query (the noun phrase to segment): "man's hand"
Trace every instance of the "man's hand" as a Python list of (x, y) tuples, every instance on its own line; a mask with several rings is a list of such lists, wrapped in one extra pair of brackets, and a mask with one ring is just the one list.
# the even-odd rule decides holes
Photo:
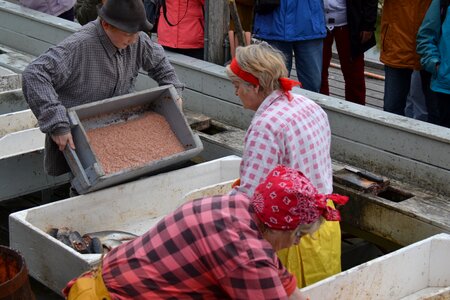
[(75, 147), (71, 133), (70, 132), (62, 135), (51, 135), (52, 140), (58, 145), (60, 151), (63, 151), (65, 148), (67, 144), (73, 149), (75, 150)]
[(372, 37), (373, 33), (373, 31), (362, 31), (360, 34), (361, 42), (362, 44), (366, 42)]

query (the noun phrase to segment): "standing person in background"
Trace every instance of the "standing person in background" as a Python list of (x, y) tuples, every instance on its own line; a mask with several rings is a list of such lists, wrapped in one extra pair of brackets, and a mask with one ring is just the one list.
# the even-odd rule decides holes
[(286, 60), (286, 66), (290, 75), (292, 67), (293, 53), (295, 57), (296, 70), (298, 79), (301, 83), (303, 88), (310, 91), (319, 92), (321, 84), (323, 41), (326, 35), (326, 30), (324, 12), (323, 1), (299, 0), (280, 0), (280, 4), (275, 8), (263, 11), (255, 4), (255, 16), (253, 30), (254, 37), (258, 39), (266, 41), (283, 52)]
[(417, 38), (417, 51), (421, 57), (421, 63), (426, 71), (432, 74), (430, 88), (426, 94), (426, 98), (428, 113), (428, 121), (432, 123), (450, 128), (450, 33), (450, 22), (448, 1), (442, 7), (440, 2), (446, 0), (433, 0), (419, 30)]
[(74, 21), (74, 5), (76, 0), (19, 0), (20, 4), (25, 7), (55, 16), (71, 21)]
[[(200, 59), (204, 59), (204, 28), (205, 24), (204, 11), (204, 6), (205, 0), (165, 0), (161, 8), (157, 31), (158, 42), (167, 50), (183, 54)], [(165, 2), (166, 9), (163, 7)]]
[[(290, 92), (291, 88), (300, 83), (286, 78), (288, 73), (282, 53), (264, 42), (237, 48), (235, 57), (226, 69), (227, 74), (236, 89), (236, 94), (241, 99), (243, 106), (256, 112), (246, 133), (240, 171), (240, 179), (231, 193), (241, 193), (252, 196), (256, 188), (264, 179), (272, 168), (279, 164), (285, 165), (301, 172), (306, 175), (321, 194), (330, 194), (332, 190), (332, 172), (330, 152), (331, 134), (327, 115), (319, 105), (307, 98)], [(298, 287), (304, 287), (341, 271), (341, 235), (339, 222), (325, 222), (313, 237), (304, 237), (301, 244), (278, 252), (280, 259), (290, 272), (296, 276)], [(333, 206), (331, 199), (328, 204), (332, 210)], [(342, 199), (334, 199), (341, 205)]]
[(325, 95), (329, 95), (328, 71), (332, 55), (332, 50), (333, 42), (335, 42), (345, 83), (345, 100), (360, 104), (365, 105), (366, 92), (364, 70), (364, 52), (376, 45), (374, 32), (377, 18), (378, 0), (324, 0), (327, 26), (327, 35), (324, 41), (322, 77), (320, 92)]
[[(407, 96), (410, 90), (411, 77), (413, 70), (421, 70), (420, 58), (416, 51), (416, 35), (431, 1), (432, 0), (384, 0), (381, 23), (381, 52), (380, 59), (385, 65), (384, 111), (393, 113), (404, 116)], [(426, 81), (430, 76), (422, 72), (422, 80)]]

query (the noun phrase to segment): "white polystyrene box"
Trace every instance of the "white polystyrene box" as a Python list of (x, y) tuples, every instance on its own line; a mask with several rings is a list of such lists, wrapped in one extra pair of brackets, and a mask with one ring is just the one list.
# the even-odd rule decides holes
[(329, 300), (346, 299), (388, 300), (439, 299), (450, 299), (450, 260), (448, 256), (450, 252), (450, 235), (442, 233), (418, 242), (340, 273), (316, 283), (301, 290), (305, 295), (311, 299)]
[(130, 232), (139, 235), (144, 233), (166, 214), (172, 211), (185, 201), (184, 196), (193, 190), (223, 182), (235, 179), (239, 176), (239, 170), (240, 158), (236, 156), (228, 156), (223, 158), (168, 172), (90, 193), (10, 214), (10, 246), (20, 251), (25, 258), (30, 275), (59, 294), (68, 281), (97, 264), (100, 258), (100, 254), (81, 254), (50, 236), (45, 232), (50, 228), (54, 227), (59, 228), (66, 227), (84, 233), (105, 230), (118, 230)]

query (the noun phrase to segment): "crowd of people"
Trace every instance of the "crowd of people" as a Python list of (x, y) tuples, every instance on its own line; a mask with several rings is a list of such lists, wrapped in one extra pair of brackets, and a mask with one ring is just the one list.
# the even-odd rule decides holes
[[(379, 0), (326, 0), (322, 1), (292, 0), (269, 1), (235, 0), (243, 30), (254, 38), (266, 42), (280, 50), (283, 53), (289, 76), (294, 61), (298, 78), (303, 89), (329, 95), (329, 69), (334, 46), (337, 52), (344, 81), (345, 97), (347, 101), (365, 105), (366, 101), (366, 87), (364, 71), (364, 52), (376, 45), (375, 31), (377, 27)], [(446, 64), (441, 64), (448, 42), (444, 33), (448, 26), (444, 19), (448, 4), (447, 0), (425, 1), (414, 0), (410, 6), (404, 1), (385, 0), (382, 7), (379, 44), (380, 52), (380, 61), (385, 65), (384, 110), (391, 113), (411, 117), (446, 127), (450, 126), (450, 108), (448, 104), (448, 97), (450, 90)], [(153, 20), (159, 43), (164, 49), (201, 59), (205, 58), (204, 47), (205, 0), (142, 0), (152, 3), (158, 10)], [(97, 7), (105, 0), (19, 0), (23, 6), (73, 21), (76, 20), (83, 25), (97, 18)], [(234, 57), (237, 43), (233, 21), (231, 20), (230, 33), (231, 57)]]
[[(140, 299), (160, 298), (305, 299), (297, 287), (304, 287), (341, 271), (341, 246), (340, 215), (335, 206), (345, 204), (349, 198), (332, 193), (331, 131), (327, 115), (319, 105), (306, 97), (290, 92), (294, 86), (325, 94), (329, 93), (328, 76), (333, 42), (337, 49), (345, 81), (345, 96), (348, 101), (364, 105), (366, 96), (364, 74), (364, 52), (374, 46), (378, 4), (376, 0), (345, 1), (341, 0), (312, 1), (300, 0), (280, 0), (279, 4), (269, 10), (256, 7), (251, 30), (259, 42), (237, 48), (225, 71), (244, 107), (255, 112), (245, 137), (239, 177), (228, 194), (194, 200), (183, 205), (162, 219), (159, 223), (137, 239), (116, 248), (106, 255), (98, 267), (71, 281), (64, 291), (68, 299)], [(158, 43), (149, 35), (155, 25), (149, 22), (142, 0), (79, 0), (51, 13), (58, 16), (70, 11), (82, 25), (81, 29), (35, 59), (23, 73), (23, 93), (45, 136), (45, 171), (54, 177), (70, 171), (61, 152), (67, 147), (75, 148), (66, 111), (70, 107), (132, 92), (139, 69), (143, 70), (160, 85), (171, 84), (178, 90), (180, 110), (183, 86), (164, 50), (174, 51), (202, 59), (204, 54), (204, 0), (166, 1), (160, 10), (157, 27)], [(442, 0), (384, 0), (381, 22), (381, 58), (386, 70), (384, 105), (386, 111), (401, 115), (407, 114), (407, 101), (422, 98), (422, 119), (450, 128), (450, 75), (448, 62), (450, 20), (444, 18)], [(294, 57), (298, 81), (289, 79)]]

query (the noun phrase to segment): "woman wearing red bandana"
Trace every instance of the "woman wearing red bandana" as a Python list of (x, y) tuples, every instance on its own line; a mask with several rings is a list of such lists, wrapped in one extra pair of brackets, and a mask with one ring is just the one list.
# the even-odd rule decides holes
[(249, 197), (243, 194), (208, 197), (187, 202), (161, 220), (147, 232), (132, 241), (115, 248), (104, 257), (101, 268), (83, 275), (79, 278), (71, 281), (63, 292), (70, 300), (89, 299), (135, 300), (160, 299), (289, 299), (301, 300), (305, 299), (297, 287), (296, 279), (280, 262), (275, 251), (297, 244), (303, 235), (312, 234), (320, 225), (323, 219), (332, 220), (339, 220), (339, 212), (326, 207), (326, 196), (320, 194), (306, 177), (298, 171), (282, 166), (277, 166), (257, 188), (253, 197)]
[[(245, 108), (256, 111), (245, 137), (244, 148), (240, 170), (240, 182), (231, 193), (242, 193), (252, 196), (257, 186), (277, 164), (281, 164), (302, 172), (322, 194), (332, 194), (332, 172), (330, 152), (331, 133), (327, 116), (320, 106), (308, 98), (291, 92), (292, 87), (301, 83), (286, 78), (288, 73), (282, 53), (265, 43), (261, 43), (238, 48), (235, 57), (227, 68), (227, 73), (236, 89), (236, 94), (241, 100)], [(314, 236), (303, 239), (301, 244), (278, 253), (282, 262), (297, 278), (299, 288), (311, 284), (341, 271), (341, 236), (339, 222), (325, 222)]]

